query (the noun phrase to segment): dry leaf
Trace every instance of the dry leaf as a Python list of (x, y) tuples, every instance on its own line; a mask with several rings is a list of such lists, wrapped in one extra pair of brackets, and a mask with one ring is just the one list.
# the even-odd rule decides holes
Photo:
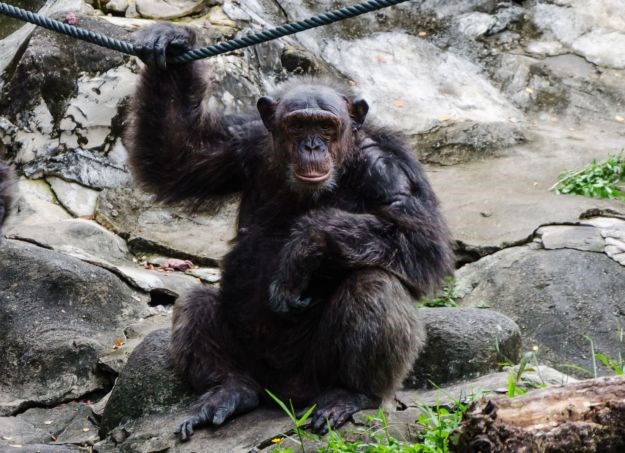
[(120, 338), (116, 338), (115, 342), (112, 348), (112, 349), (116, 350), (120, 348), (120, 347), (124, 345), (124, 340)]

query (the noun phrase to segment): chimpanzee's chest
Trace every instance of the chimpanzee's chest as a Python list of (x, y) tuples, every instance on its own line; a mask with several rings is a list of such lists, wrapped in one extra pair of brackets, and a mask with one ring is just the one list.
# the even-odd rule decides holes
[[(307, 216), (319, 216), (323, 218), (327, 209), (339, 209), (351, 212), (362, 212), (363, 207), (358, 204), (358, 196), (347, 188), (338, 187), (333, 193), (323, 194), (313, 199), (300, 199), (279, 194), (274, 198), (244, 193), (241, 201), (238, 231), (231, 250), (225, 258), (223, 263), (222, 292), (229, 302), (241, 309), (243, 304), (247, 313), (255, 312), (261, 307), (266, 307), (269, 294), (269, 287), (279, 274), (283, 248), (292, 237), (292, 233), (302, 227), (301, 220)], [(325, 268), (318, 272), (323, 273)]]

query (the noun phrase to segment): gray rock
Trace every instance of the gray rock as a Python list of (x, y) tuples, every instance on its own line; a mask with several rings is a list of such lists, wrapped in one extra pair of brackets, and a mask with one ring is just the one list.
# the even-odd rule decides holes
[(610, 150), (622, 147), (622, 137), (614, 130), (598, 136), (592, 132), (594, 128), (589, 124), (571, 131), (543, 124), (534, 125), (526, 143), (514, 146), (514, 152), (498, 158), (445, 167), (431, 166), (428, 176), (441, 202), (443, 212), (449, 223), (454, 238), (477, 251), (496, 249), (526, 242), (532, 238), (537, 227), (548, 224), (576, 222), (581, 212), (594, 208), (611, 209), (625, 213), (625, 203), (620, 201), (568, 195), (558, 195), (549, 190), (564, 169), (584, 168), (592, 159), (603, 160), (610, 154)]
[(53, 222), (22, 226), (14, 233), (9, 234), (10, 238), (26, 241), (88, 261), (97, 261), (99, 257), (104, 257), (113, 262), (131, 261), (125, 242), (122, 239), (103, 228), (95, 222), (81, 219), (71, 219), (58, 222)]
[(601, 66), (618, 69), (625, 69), (625, 32), (598, 30), (594, 30), (576, 39), (572, 46), (574, 50), (585, 57), (588, 61)]
[[(378, 34), (355, 40), (332, 39), (323, 50), (321, 57), (355, 82), (356, 88), (370, 103), (372, 121), (387, 125), (406, 134), (416, 147), (421, 143), (419, 133), (424, 133), (443, 122), (469, 124), (492, 124), (492, 131), (503, 122), (509, 129), (509, 118), (521, 119), (524, 115), (508, 102), (472, 62), (455, 53), (443, 51), (428, 41), (400, 32)], [(494, 144), (487, 141), (490, 136), (482, 134), (481, 145), (484, 149)], [(501, 146), (505, 142), (499, 142), (497, 146)]]
[[(396, 398), (407, 407), (414, 407), (443, 405), (454, 405), (457, 401), (466, 402), (482, 395), (493, 394), (505, 394), (508, 390), (508, 383), (511, 370), (507, 370), (489, 374), (470, 380), (430, 390), (417, 390), (405, 389), (398, 392)], [(519, 387), (525, 389), (533, 389), (543, 386), (563, 385), (569, 383), (578, 382), (574, 377), (567, 375), (547, 366), (540, 365), (529, 369), (522, 373), (518, 383)]]
[(606, 243), (605, 252), (608, 256), (620, 264), (625, 266), (625, 241), (608, 237), (605, 242)]
[(104, 190), (100, 195), (96, 212), (96, 220), (105, 227), (128, 239), (131, 250), (137, 254), (156, 253), (191, 260), (194, 264), (214, 266), (229, 250), (229, 241), (233, 238), (237, 204), (230, 203), (214, 215), (190, 215), (179, 209), (169, 209), (156, 205), (151, 197), (131, 189)]
[(583, 219), (580, 223), (593, 228), (600, 232), (601, 236), (604, 240), (604, 247), (601, 251), (618, 263), (625, 266), (625, 219), (618, 215), (611, 217), (604, 217), (600, 216)]
[(484, 35), (495, 25), (496, 21), (495, 17), (489, 14), (477, 12), (470, 12), (472, 13), (467, 13), (460, 16), (456, 19), (457, 25), (460, 32), (472, 38)]
[(169, 329), (161, 329), (150, 333), (132, 353), (126, 366), (119, 377), (107, 402), (100, 425), (101, 433), (106, 434), (119, 424), (168, 409), (180, 408), (187, 409), (196, 397), (176, 374), (170, 364), (167, 354), (167, 349), (169, 342)]
[(557, 41), (544, 41), (531, 41), (527, 43), (526, 49), (528, 53), (533, 54), (540, 56), (553, 56), (560, 55), (566, 52), (563, 45)]
[(60, 206), (49, 186), (44, 180), (29, 180), (25, 178), (19, 178), (17, 185), (17, 190), (18, 198), (13, 208), (12, 213), (6, 225), (5, 232), (9, 234), (14, 233), (19, 230), (22, 226), (33, 225), (70, 219), (72, 218), (68, 212)]
[(509, 318), (492, 310), (476, 309), (442, 308), (422, 308), (420, 311), (425, 321), (427, 332), (426, 346), (418, 358), (410, 374), (404, 383), (406, 387), (417, 388), (442, 385), (463, 379), (468, 379), (497, 370), (503, 360), (516, 362), (520, 356), (521, 338), (518, 326)]
[(97, 199), (99, 192), (85, 187), (75, 183), (70, 183), (56, 177), (50, 177), (46, 179), (60, 203), (73, 215), (77, 217), (89, 217), (94, 216)]
[(0, 259), (0, 293), (2, 297), (0, 308), (0, 341), (4, 347), (0, 350), (0, 373), (3, 377), (0, 387), (0, 415), (8, 415), (29, 404), (53, 404), (106, 387), (108, 378), (97, 371), (96, 364), (99, 356), (114, 345), (117, 338), (124, 338), (123, 325), (146, 314), (146, 307), (135, 294), (108, 272), (61, 254), (23, 243), (7, 241), (2, 244), (2, 255)]
[(545, 249), (552, 250), (566, 248), (574, 249), (582, 251), (604, 252), (605, 242), (599, 229), (591, 226), (575, 226), (559, 225), (557, 226), (547, 226), (539, 228), (536, 233), (540, 239)]
[(622, 19), (621, 12), (624, 4), (619, 0), (592, 0), (587, 2), (573, 1), (566, 5), (558, 5), (539, 3), (533, 6), (533, 20), (539, 29), (550, 34), (564, 44), (571, 46), (575, 52), (597, 65), (621, 69), (625, 68), (625, 54), (621, 43), (625, 42), (625, 23)]
[[(623, 343), (619, 340), (619, 328), (625, 321), (622, 309), (625, 298), (625, 268), (603, 254), (568, 249), (550, 250), (535, 250), (527, 246), (506, 249), (461, 268), (456, 274), (458, 290), (463, 297), (460, 302), (462, 306), (474, 306), (485, 303), (511, 318), (519, 325), (523, 338), (523, 350), (530, 350), (537, 345), (539, 349), (539, 359), (543, 362), (566, 371), (572, 371), (566, 366), (573, 365), (592, 370), (591, 349), (589, 338), (593, 339), (595, 350), (616, 358), (622, 350)], [(606, 375), (607, 370), (600, 367), (599, 372)]]
[(107, 230), (94, 222), (81, 219), (72, 219), (59, 222), (38, 223), (33, 225), (23, 225), (8, 232), (7, 237), (31, 242), (50, 249), (55, 250), (111, 271), (118, 275), (128, 283), (134, 287), (149, 293), (152, 297), (152, 303), (158, 303), (164, 298), (170, 304), (180, 295), (199, 283), (198, 277), (178, 272), (160, 272), (138, 265), (130, 253), (123, 239)]
[(17, 444), (19, 445), (10, 447), (9, 452), (13, 452), (18, 448), (20, 453), (84, 453), (85, 449), (79, 446), (73, 445), (61, 445), (39, 444), (35, 444), (23, 445)]
[(107, 2), (105, 6), (107, 11), (109, 11), (119, 13), (125, 13), (128, 8), (129, 4), (129, 0), (111, 0)]
[(197, 12), (203, 8), (204, 0), (136, 0), (136, 7), (138, 12), (142, 17), (162, 20), (180, 18)]
[(521, 21), (526, 11), (524, 8), (506, 3), (499, 3), (497, 12), (494, 17), (495, 21), (490, 27), (487, 32), (488, 35), (493, 35), (503, 31), (513, 24)]
[(208, 283), (218, 283), (221, 279), (221, 271), (217, 268), (193, 268), (185, 272), (190, 275), (192, 275)]
[(503, 149), (525, 141), (525, 137), (519, 124), (508, 122), (480, 123), (468, 121), (456, 123), (445, 121), (425, 132), (418, 134), (419, 145), (415, 149), (415, 153), (421, 162), (449, 165), (500, 155)]
[[(55, 446), (59, 449), (66, 444), (91, 445), (98, 440), (97, 427), (94, 423), (91, 410), (87, 404), (73, 402), (50, 408), (38, 408), (30, 409), (21, 414), (11, 417), (0, 417), (0, 448), (18, 444), (34, 449), (36, 444), (47, 444), (41, 451), (54, 451)], [(67, 451), (74, 451), (73, 446), (69, 445)]]
[(56, 148), (53, 152), (31, 161), (23, 167), (23, 173), (30, 178), (39, 178), (45, 176), (56, 176), (68, 181), (75, 182), (87, 187), (97, 189), (112, 188), (130, 185), (131, 178), (127, 169), (89, 151), (78, 148), (67, 150)]
[[(147, 335), (156, 330), (169, 328), (171, 324), (171, 309), (149, 317), (141, 319), (125, 328), (125, 341), (118, 347), (107, 352), (99, 358), (98, 365), (104, 369), (111, 372), (116, 375), (119, 375), (127, 362), (129, 357)], [(104, 403), (101, 408), (103, 412), (105, 404)], [(102, 415), (101, 411), (98, 415)]]
[[(13, 64), (21, 55), (24, 51), (29, 38), (37, 26), (2, 16), (4, 17), (0, 18), (0, 73), (4, 72), (6, 68)], [(87, 6), (80, 0), (34, 0), (20, 6), (31, 11), (36, 11), (45, 16), (54, 15), (68, 11), (79, 11)]]
[[(0, 113), (16, 126), (14, 133), (4, 138), (5, 143), (9, 143), (20, 162), (26, 162), (50, 152), (50, 148), (63, 147), (73, 147), (76, 138), (82, 147), (90, 141), (89, 147), (102, 146), (103, 129), (100, 121), (104, 116), (111, 118), (110, 110), (115, 108), (124, 100), (124, 91), (132, 89), (132, 84), (120, 85), (121, 80), (128, 80), (117, 71), (107, 72), (128, 62), (130, 57), (120, 53), (87, 43), (77, 46), (74, 38), (40, 28), (32, 36), (24, 53), (15, 67), (9, 67), (10, 71), (4, 75), (6, 82), (1, 88)], [(78, 26), (115, 38), (128, 40), (129, 32), (106, 21), (85, 15), (77, 14)], [(120, 133), (118, 121), (111, 119), (107, 127), (117, 128), (107, 140), (111, 141)], [(86, 107), (89, 118), (83, 118), (78, 109)], [(81, 124), (80, 128), (68, 119), (72, 116)], [(112, 101), (109, 95), (113, 91), (120, 95)], [(75, 135), (64, 135), (62, 131), (75, 131)], [(94, 123), (91, 129), (86, 122), (92, 118)], [(98, 84), (105, 90), (97, 95)], [(97, 107), (91, 108), (90, 103), (97, 103)], [(93, 112), (102, 111), (100, 117)], [(71, 143), (63, 142), (67, 138)]]
[(112, 142), (120, 135), (118, 115), (125, 109), (134, 90), (137, 78), (135, 65), (126, 65), (113, 68), (103, 73), (93, 74), (83, 74), (76, 80), (77, 86), (77, 92), (68, 102), (62, 118), (58, 126), (58, 132), (60, 136), (60, 144), (69, 148), (100, 149)]

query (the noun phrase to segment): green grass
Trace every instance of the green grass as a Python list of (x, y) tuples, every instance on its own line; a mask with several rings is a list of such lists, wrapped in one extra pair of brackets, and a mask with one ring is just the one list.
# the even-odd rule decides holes
[(592, 197), (625, 200), (625, 156), (621, 155), (610, 156), (607, 160), (597, 163), (595, 159), (586, 167), (580, 170), (574, 171), (568, 171), (561, 174), (558, 181), (553, 187), (557, 193), (564, 194), (574, 194)]
[(295, 433), (296, 437), (286, 433), (271, 440), (277, 445), (271, 451), (275, 453), (296, 453), (293, 448), (281, 445), (285, 439), (289, 439), (297, 445), (296, 450), (303, 452), (308, 451), (305, 446), (307, 439), (311, 444), (316, 444), (318, 453), (448, 453), (455, 440), (453, 433), (459, 425), (464, 413), (469, 405), (456, 400), (451, 408), (438, 405), (434, 407), (421, 406), (422, 413), (415, 422), (419, 431), (418, 442), (409, 442), (395, 438), (390, 433), (387, 418), (382, 408), (373, 416), (367, 416), (365, 426), (358, 427), (344, 435), (331, 429), (325, 438), (312, 434), (302, 428), (312, 412), (314, 406), (307, 411), (304, 415), (298, 418), (295, 414), (292, 404), (287, 405), (269, 391), (269, 395), (289, 417), (293, 423), (293, 429), (289, 433)]
[[(315, 405), (311, 406), (301, 417), (297, 417), (295, 410), (291, 401), (289, 401), (289, 407), (273, 393), (266, 389), (267, 393), (289, 417), (293, 423), (293, 431), (297, 436), (297, 440), (293, 439), (299, 446), (302, 452), (304, 453), (304, 439), (312, 435), (303, 429), (303, 425), (305, 424), (315, 408)], [(273, 451), (279, 452), (288, 453), (292, 450), (282, 449), (278, 447)], [(278, 443), (283, 439), (277, 438), (281, 440), (275, 443)]]
[(529, 351), (524, 353), (519, 362), (518, 366), (511, 369), (509, 373), (507, 388), (507, 396), (511, 398), (525, 394), (528, 390), (528, 388), (520, 386), (522, 377), (525, 372), (535, 371), (538, 375), (542, 383), (539, 387), (547, 387), (541, 375), (536, 351)]
[[(584, 336), (585, 339), (589, 341), (592, 362), (592, 370), (578, 365), (568, 364), (563, 366), (563, 367), (586, 374), (591, 377), (596, 378), (599, 376), (599, 364), (603, 365), (608, 372), (609, 375), (622, 376), (625, 374), (625, 362), (621, 351), (619, 351), (617, 357), (615, 358), (606, 353), (597, 352), (592, 337)], [(619, 343), (623, 344), (625, 337), (625, 332), (623, 328), (619, 327), (618, 333)]]
[(442, 287), (433, 298), (423, 298), (418, 301), (418, 307), (458, 307), (457, 302), (460, 298), (456, 290), (456, 283), (454, 277), (451, 276), (444, 279)]

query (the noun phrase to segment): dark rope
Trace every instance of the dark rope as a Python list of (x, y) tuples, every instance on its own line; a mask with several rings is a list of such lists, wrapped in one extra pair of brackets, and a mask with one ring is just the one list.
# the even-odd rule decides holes
[[(332, 23), (405, 2), (410, 0), (371, 0), (317, 15), (304, 20), (279, 26), (274, 28), (198, 49), (188, 51), (172, 59), (169, 63), (183, 63), (214, 56), (239, 49), (258, 44), (303, 31)], [(0, 13), (30, 23), (94, 44), (131, 55), (137, 55), (132, 43), (111, 38), (101, 34), (68, 24), (19, 8), (0, 2)]]

